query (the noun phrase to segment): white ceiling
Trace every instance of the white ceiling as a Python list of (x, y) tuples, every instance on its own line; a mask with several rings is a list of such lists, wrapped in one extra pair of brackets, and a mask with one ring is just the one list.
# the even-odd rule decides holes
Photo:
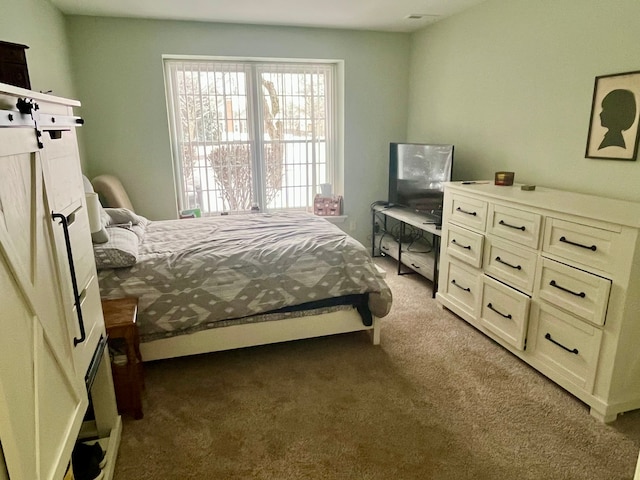
[[(336, 28), (404, 32), (414, 31), (428, 24), (480, 3), (485, 0), (50, 0), (57, 8), (66, 14), (81, 15), (207, 21), (215, 22)], [(407, 19), (411, 15), (424, 15), (419, 19)]]

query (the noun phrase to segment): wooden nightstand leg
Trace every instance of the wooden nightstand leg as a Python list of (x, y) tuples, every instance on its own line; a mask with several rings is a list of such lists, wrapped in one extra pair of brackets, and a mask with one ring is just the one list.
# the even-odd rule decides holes
[(145, 388), (144, 375), (143, 363), (142, 358), (140, 351), (139, 344), (139, 334), (136, 328), (134, 335), (134, 344), (135, 354), (138, 362), (137, 367), (138, 371), (138, 375), (141, 387), (143, 389)]

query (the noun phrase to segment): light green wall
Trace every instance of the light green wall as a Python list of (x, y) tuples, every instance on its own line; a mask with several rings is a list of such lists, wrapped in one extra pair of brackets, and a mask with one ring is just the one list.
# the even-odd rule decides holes
[(161, 61), (162, 53), (345, 59), (346, 70), (345, 151), (346, 169), (346, 211), (356, 223), (355, 237), (365, 242), (368, 231), (368, 206), (371, 201), (386, 198), (387, 144), (392, 141), (450, 142), (456, 144), (455, 178), (490, 178), (496, 170), (514, 170), (518, 181), (640, 201), (640, 162), (586, 159), (584, 155), (595, 75), (640, 70), (640, 3), (636, 0), (564, 0), (560, 1), (490, 0), (412, 35), (332, 30), (130, 20), (64, 16), (45, 0), (1, 0), (0, 39), (29, 45), (28, 59), (32, 88), (82, 100), (86, 126), (80, 131), (88, 154), (84, 158), (89, 175), (108, 172), (121, 176), (140, 212), (152, 218), (169, 218), (176, 214)]
[(31, 88), (36, 91), (51, 91), (55, 95), (63, 97), (75, 97), (71, 72), (68, 44), (65, 27), (65, 17), (46, 0), (0, 0), (0, 40), (27, 45), (29, 48), (26, 52)]
[(412, 43), (408, 137), (415, 141), (450, 142), (456, 144), (455, 175), (458, 179), (493, 178), (493, 172), (500, 170), (516, 171), (516, 181), (640, 201), (640, 162), (586, 159), (585, 152), (595, 76), (640, 70), (640, 2), (636, 0), (489, 0), (472, 9), (428, 27), (413, 35)]
[[(121, 177), (137, 211), (153, 219), (175, 218), (176, 210), (161, 55), (165, 54), (340, 59), (345, 60), (345, 209), (350, 218), (345, 227), (364, 243), (369, 232), (369, 206), (372, 201), (386, 198), (388, 142), (404, 138), (406, 131), (408, 71), (409, 67), (410, 37), (404, 34), (312, 29), (86, 17), (68, 17), (73, 68), (86, 124), (83, 130), (90, 175), (112, 173)], [(356, 221), (355, 229), (350, 229), (351, 221)]]
[[(77, 98), (71, 67), (65, 17), (61, 12), (46, 0), (0, 0), (0, 40), (21, 44), (29, 46), (26, 53), (30, 82), (32, 90), (46, 92), (50, 91), (53, 95), (69, 98)], [(79, 135), (80, 153), (82, 169), (86, 170), (86, 165), (81, 131)]]

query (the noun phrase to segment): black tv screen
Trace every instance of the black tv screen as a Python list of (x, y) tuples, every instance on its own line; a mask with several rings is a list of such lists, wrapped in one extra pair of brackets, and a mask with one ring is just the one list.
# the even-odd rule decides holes
[(453, 160), (454, 145), (443, 144), (391, 143), (389, 161), (389, 196), (388, 200), (390, 204), (406, 207), (419, 212), (441, 214), (442, 208), (444, 183), (451, 180)]

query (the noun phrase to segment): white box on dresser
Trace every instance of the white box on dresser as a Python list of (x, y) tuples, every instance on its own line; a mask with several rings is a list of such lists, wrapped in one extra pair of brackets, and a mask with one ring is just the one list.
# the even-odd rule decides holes
[(640, 408), (640, 204), (631, 202), (539, 187), (532, 191), (521, 190), (519, 185), (497, 186), (491, 182), (470, 184), (451, 182), (446, 185), (442, 233), (439, 302), (590, 406), (591, 415), (605, 422), (613, 421), (622, 412)]
[[(75, 443), (83, 433), (99, 440), (108, 448), (104, 479), (112, 479), (121, 430), (121, 420), (117, 413), (108, 353), (105, 348), (106, 338), (86, 208), (75, 129), (82, 121), (72, 113), (79, 102), (0, 84), (0, 305), (0, 440), (0, 453), (10, 480), (60, 479), (67, 469)], [(91, 402), (93, 415), (90, 421), (84, 415)]]

